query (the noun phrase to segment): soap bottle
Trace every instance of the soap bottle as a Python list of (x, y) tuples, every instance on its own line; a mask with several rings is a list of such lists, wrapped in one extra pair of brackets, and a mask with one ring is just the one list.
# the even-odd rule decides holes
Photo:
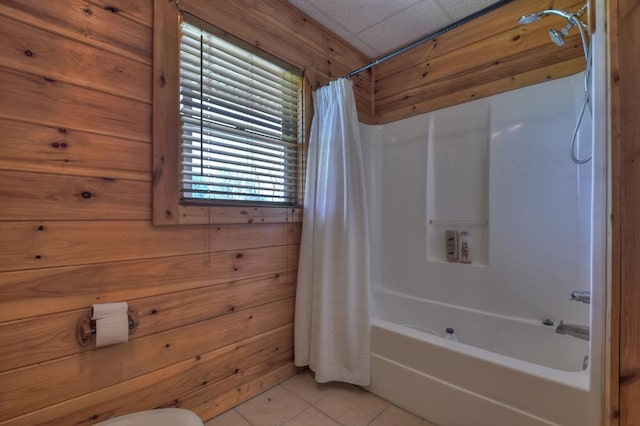
[(449, 262), (458, 262), (458, 232), (454, 230), (445, 230), (446, 252), (446, 260)]
[(453, 328), (446, 328), (446, 332), (445, 339), (453, 341), (458, 342), (458, 341), (457, 337)]
[(470, 232), (468, 231), (461, 231), (460, 234), (459, 259), (460, 263), (470, 264), (472, 262), (471, 249), (472, 248)]

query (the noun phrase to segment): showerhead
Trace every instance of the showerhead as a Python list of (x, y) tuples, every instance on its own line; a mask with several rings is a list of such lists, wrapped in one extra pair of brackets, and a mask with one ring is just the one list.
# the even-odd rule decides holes
[(549, 35), (551, 39), (555, 44), (559, 46), (563, 46), (565, 44), (564, 37), (564, 36), (560, 31), (553, 29), (549, 31)]
[(556, 45), (560, 46), (564, 46), (564, 36), (560, 31), (556, 30), (549, 30), (549, 37), (551, 37), (551, 41), (555, 43)]
[(549, 31), (550, 39), (557, 45), (562, 47), (565, 43), (565, 38), (573, 26), (580, 25), (581, 32), (588, 26), (579, 18), (584, 14), (587, 9), (587, 5), (586, 4), (576, 12), (572, 13), (563, 10), (549, 9), (530, 14), (524, 15), (518, 21), (520, 25), (530, 24), (538, 21), (546, 16), (553, 15), (561, 17), (567, 20), (569, 22), (562, 29), (558, 30), (553, 29)]
[(525, 25), (533, 23), (540, 21), (544, 17), (550, 15), (554, 15), (562, 17), (569, 20), (572, 15), (568, 12), (562, 10), (548, 9), (550, 10), (545, 10), (521, 16), (518, 22), (521, 25)]
[(521, 17), (518, 22), (521, 25), (525, 25), (533, 23), (541, 20), (543, 16), (544, 15), (540, 12), (536, 13), (534, 13), (526, 15), (521, 16)]
[(568, 34), (571, 29), (575, 25), (571, 19), (568, 24), (560, 30), (553, 29), (549, 31), (549, 35), (551, 39), (556, 45), (561, 46), (565, 45), (565, 38)]

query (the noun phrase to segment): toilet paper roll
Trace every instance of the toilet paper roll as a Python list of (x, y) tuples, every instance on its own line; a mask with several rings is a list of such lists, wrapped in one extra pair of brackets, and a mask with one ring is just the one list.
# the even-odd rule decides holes
[(93, 320), (104, 318), (116, 315), (123, 313), (126, 315), (128, 310), (128, 302), (115, 302), (113, 303), (96, 304), (92, 305), (91, 318)]
[(119, 303), (97, 304), (92, 306), (92, 319), (96, 321), (96, 347), (100, 347), (128, 341), (129, 332), (128, 321), (128, 304), (125, 302), (117, 302)]

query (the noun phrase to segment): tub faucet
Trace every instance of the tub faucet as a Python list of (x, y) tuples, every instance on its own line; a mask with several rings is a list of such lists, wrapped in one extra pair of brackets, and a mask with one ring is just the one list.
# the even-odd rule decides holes
[(570, 299), (573, 301), (578, 301), (586, 304), (590, 304), (590, 292), (591, 291), (588, 290), (584, 291), (573, 291), (571, 294)]
[(590, 341), (590, 330), (589, 326), (585, 326), (570, 324), (565, 324), (561, 320), (556, 329), (556, 333), (564, 335), (566, 334), (586, 341)]

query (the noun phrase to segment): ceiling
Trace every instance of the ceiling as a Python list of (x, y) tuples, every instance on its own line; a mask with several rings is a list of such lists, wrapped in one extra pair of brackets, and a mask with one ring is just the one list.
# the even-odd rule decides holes
[(496, 0), (287, 0), (293, 5), (300, 9), (369, 57), (376, 58), (423, 36), (429, 34), (498, 1)]

